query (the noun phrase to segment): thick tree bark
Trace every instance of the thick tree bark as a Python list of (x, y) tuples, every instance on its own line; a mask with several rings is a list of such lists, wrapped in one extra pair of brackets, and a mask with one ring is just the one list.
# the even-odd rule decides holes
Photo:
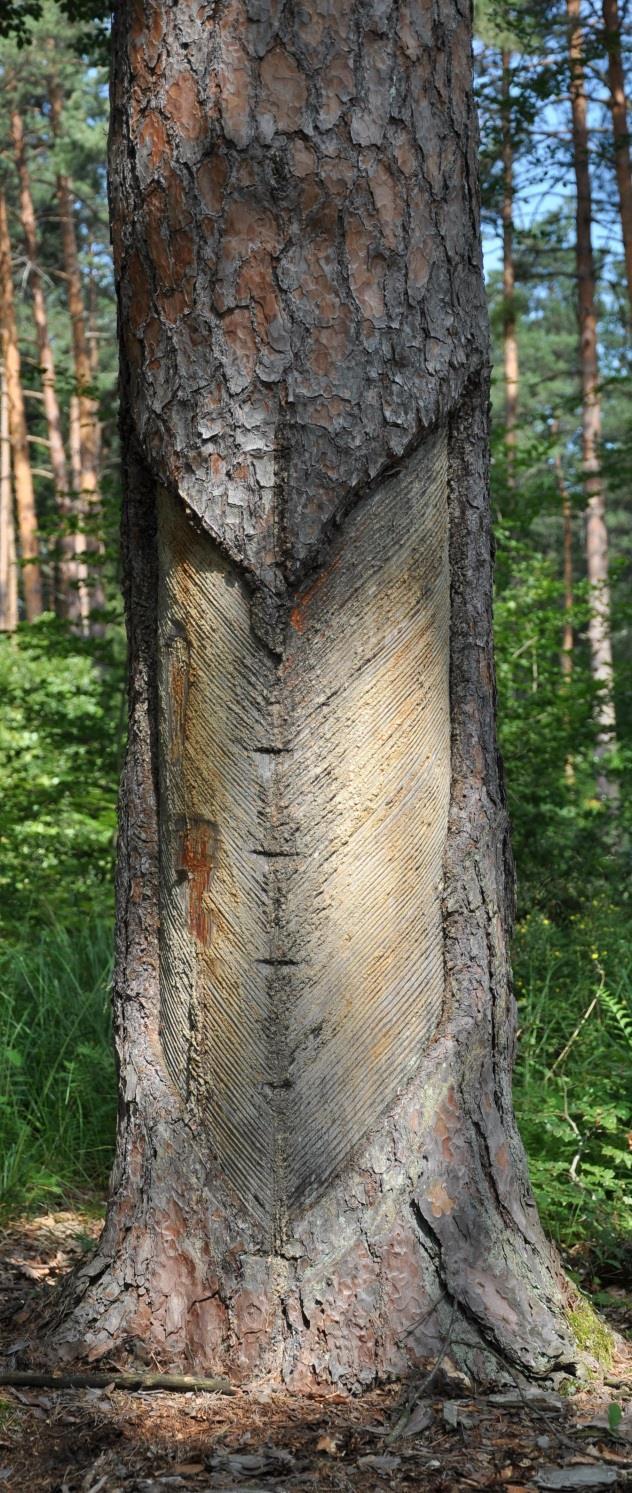
[(631, 172), (625, 84), (621, 53), (621, 26), (617, 0), (601, 0), (604, 26), (604, 38), (607, 54), (607, 74), (612, 122), (615, 168), (619, 198), (627, 284), (629, 300), (632, 308), (632, 177)]
[(514, 229), (513, 216), (514, 185), (513, 180), (513, 151), (511, 105), (511, 53), (504, 49), (501, 55), (502, 71), (502, 105), (501, 109), (503, 176), (503, 341), (505, 392), (505, 438), (508, 488), (514, 489), (516, 482), (515, 469), (516, 465), (517, 413), (519, 382), (519, 372), (515, 301), (515, 274), (513, 248)]
[(130, 4), (116, 11), (110, 183), (121, 324), (126, 580), (130, 649), (130, 740), (121, 798), (116, 1034), (120, 1073), (119, 1137), (107, 1224), (96, 1256), (76, 1277), (53, 1341), (71, 1357), (150, 1349), (162, 1363), (219, 1368), (244, 1383), (266, 1374), (298, 1389), (332, 1382), (353, 1390), (415, 1366), (449, 1337), (449, 1354), (489, 1376), (502, 1359), (538, 1374), (573, 1358), (558, 1268), (539, 1227), (510, 1101), (515, 1024), (507, 961), (513, 878), (494, 727), (487, 439), (487, 337), (479, 242), (469, 25), (456, 5), (339, 3), (331, 12), (274, 11), (231, 0), (213, 17), (197, 5)]
[(7, 385), (2, 361), (0, 361), (0, 631), (11, 632), (16, 629), (18, 620), (18, 587), (11, 463), (11, 447), (9, 425), (9, 411)]
[(62, 521), (58, 569), (60, 613), (83, 631), (88, 627), (89, 601), (82, 553), (85, 549), (85, 536), (75, 521), (62, 432), (61, 414), (57, 394), (54, 359), (48, 331), (48, 318), (42, 278), (38, 265), (38, 243), (22, 117), (15, 107), (11, 113), (11, 131), (20, 187), (20, 214), (29, 266), (29, 278), (42, 380), (43, 401), (48, 433), (49, 452), (57, 506)]
[(43, 598), (36, 509), (29, 450), (28, 434), (21, 379), (21, 367), (15, 317), (10, 238), (5, 196), (0, 192), (0, 324), (2, 328), (2, 354), (8, 393), (9, 419), (22, 571), (22, 583), (26, 620), (34, 621), (43, 612)]
[[(591, 610), (588, 630), (592, 675), (599, 691), (596, 713), (598, 730), (597, 757), (603, 761), (616, 745), (608, 550), (605, 485), (600, 465), (601, 408), (597, 340), (596, 287), (592, 239), (592, 200), (589, 161), (589, 145), (584, 70), (584, 44), (580, 21), (580, 0), (567, 0), (569, 27), (570, 94), (572, 118), (573, 156), (576, 185), (576, 255), (580, 344), (580, 370), (582, 393), (582, 460), (584, 489), (586, 500), (586, 554), (588, 579), (591, 587)], [(603, 765), (598, 774), (598, 792), (605, 801), (617, 802), (616, 786)]]
[[(80, 476), (79, 497), (87, 529), (85, 549), (89, 557), (92, 553), (93, 563), (89, 569), (90, 605), (92, 611), (101, 612), (106, 601), (100, 568), (100, 560), (103, 554), (102, 523), (102, 507), (99, 477), (100, 432), (98, 408), (92, 393), (93, 373), (86, 327), (86, 318), (70, 181), (66, 173), (59, 171), (57, 175), (57, 197), (59, 208), (63, 256), (71, 330), (79, 423)], [(55, 137), (61, 133), (63, 99), (60, 85), (53, 83), (50, 89), (51, 118)], [(103, 630), (102, 622), (92, 619), (89, 631), (99, 635)]]

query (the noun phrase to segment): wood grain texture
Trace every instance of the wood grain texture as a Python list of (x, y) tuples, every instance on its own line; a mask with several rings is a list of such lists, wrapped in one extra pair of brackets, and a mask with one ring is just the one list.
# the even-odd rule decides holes
[(161, 873), (161, 991), (163, 1044), (173, 1078), (196, 1110), (203, 1110), (212, 1148), (241, 1199), (279, 1238), (296, 1212), (323, 1192), (414, 1072), (440, 1015), (443, 992), (441, 878), (450, 786), (448, 673), (449, 611), (446, 438), (440, 434), (423, 443), (401, 472), (375, 489), (351, 514), (331, 548), (326, 568), (293, 596), (283, 657), (274, 657), (250, 628), (250, 595), (232, 566), (206, 537), (195, 532), (181, 505), (164, 493), (160, 519)]

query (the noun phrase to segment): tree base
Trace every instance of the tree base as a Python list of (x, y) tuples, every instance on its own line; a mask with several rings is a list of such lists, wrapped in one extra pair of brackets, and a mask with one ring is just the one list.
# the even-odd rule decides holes
[(453, 1038), (437, 1039), (424, 1067), (424, 1098), (415, 1083), (403, 1097), (361, 1159), (325, 1199), (302, 1216), (276, 1256), (261, 1251), (256, 1228), (204, 1167), (175, 1097), (160, 1094), (159, 1120), (149, 1133), (129, 1137), (127, 1174), (120, 1178), (96, 1255), (76, 1273), (65, 1289), (47, 1338), (58, 1362), (94, 1362), (106, 1357), (201, 1374), (225, 1374), (234, 1384), (247, 1385), (264, 1379), (297, 1392), (333, 1387), (356, 1393), (384, 1380), (406, 1377), (440, 1357), (484, 1383), (520, 1375), (545, 1377), (562, 1368), (574, 1373), (577, 1358), (567, 1320), (563, 1276), (540, 1228), (530, 1196), (518, 1137), (501, 1137), (498, 1112), (483, 1096), (475, 1125), (450, 1077), (457, 1053)]

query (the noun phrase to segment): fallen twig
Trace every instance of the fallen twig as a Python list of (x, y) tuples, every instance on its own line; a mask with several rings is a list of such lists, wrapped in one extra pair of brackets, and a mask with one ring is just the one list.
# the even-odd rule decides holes
[(420, 1382), (414, 1384), (394, 1425), (385, 1438), (385, 1445), (392, 1445), (403, 1433), (411, 1418), (414, 1407), (423, 1396), (436, 1376), (450, 1346), (452, 1337), (452, 1330), (456, 1312), (457, 1300), (453, 1299), (447, 1331), (436, 1358), (429, 1371)]
[(208, 1378), (146, 1372), (95, 1372), (56, 1374), (37, 1371), (15, 1371), (0, 1372), (0, 1385), (27, 1388), (44, 1388), (49, 1389), (114, 1388), (132, 1391), (145, 1390), (160, 1390), (172, 1392), (202, 1392), (232, 1395), (236, 1392), (225, 1377)]

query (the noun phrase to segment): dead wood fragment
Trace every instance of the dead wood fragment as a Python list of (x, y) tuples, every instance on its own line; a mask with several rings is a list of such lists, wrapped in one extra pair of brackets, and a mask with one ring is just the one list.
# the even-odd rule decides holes
[(195, 1392), (217, 1393), (230, 1396), (237, 1393), (223, 1376), (208, 1378), (182, 1375), (138, 1372), (134, 1373), (98, 1372), (51, 1374), (35, 1371), (0, 1372), (0, 1385), (18, 1387), (61, 1389), (106, 1388), (111, 1387), (128, 1391), (145, 1391), (162, 1390), (174, 1393)]

